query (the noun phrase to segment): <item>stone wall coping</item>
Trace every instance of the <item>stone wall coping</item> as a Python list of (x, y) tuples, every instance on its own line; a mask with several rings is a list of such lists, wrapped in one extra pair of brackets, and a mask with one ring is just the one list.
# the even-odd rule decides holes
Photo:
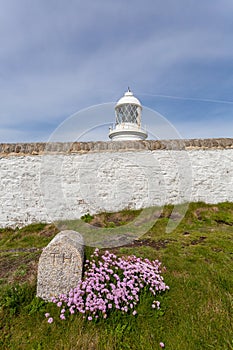
[(105, 142), (101, 141), (93, 142), (68, 142), (38, 143), (0, 143), (0, 157), (9, 156), (41, 155), (48, 154), (64, 154), (87, 153), (110, 152), (121, 152), (145, 150), (155, 151), (156, 150), (189, 150), (196, 149), (194, 150), (229, 149), (233, 149), (233, 138), (215, 138), (211, 139), (185, 139), (163, 140), (126, 141), (109, 141)]

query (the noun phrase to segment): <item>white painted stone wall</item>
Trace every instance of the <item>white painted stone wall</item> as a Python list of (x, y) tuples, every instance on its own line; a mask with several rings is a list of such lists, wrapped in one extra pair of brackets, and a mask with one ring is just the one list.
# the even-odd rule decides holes
[(20, 227), (33, 222), (50, 222), (57, 220), (75, 219), (87, 213), (97, 213), (103, 211), (116, 211), (126, 208), (141, 208), (172, 203), (181, 203), (193, 201), (203, 201), (209, 203), (215, 203), (227, 201), (233, 201), (233, 149), (191, 149), (189, 150), (144, 150), (78, 153), (72, 154), (22, 155), (9, 155), (0, 158), (0, 203), (1, 207), (0, 220), (0, 227)]

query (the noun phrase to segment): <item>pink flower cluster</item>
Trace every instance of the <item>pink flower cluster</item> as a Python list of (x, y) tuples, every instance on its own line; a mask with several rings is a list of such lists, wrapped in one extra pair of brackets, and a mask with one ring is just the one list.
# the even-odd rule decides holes
[[(160, 292), (170, 288), (164, 283), (160, 268), (161, 264), (158, 260), (152, 261), (148, 259), (142, 259), (135, 256), (119, 257), (107, 251), (101, 256), (98, 249), (95, 249), (90, 261), (87, 260), (85, 265), (86, 271), (83, 278), (76, 287), (70, 291), (68, 295), (63, 294), (58, 298), (53, 298), (52, 302), (56, 303), (61, 309), (60, 318), (64, 320), (66, 311), (73, 314), (77, 311), (81, 313), (90, 321), (101, 317), (106, 318), (111, 310), (118, 310), (124, 313), (128, 313), (137, 314), (135, 307), (139, 301), (139, 294), (144, 288), (148, 288), (154, 296)], [(155, 300), (152, 305), (152, 308), (160, 309), (160, 303)]]

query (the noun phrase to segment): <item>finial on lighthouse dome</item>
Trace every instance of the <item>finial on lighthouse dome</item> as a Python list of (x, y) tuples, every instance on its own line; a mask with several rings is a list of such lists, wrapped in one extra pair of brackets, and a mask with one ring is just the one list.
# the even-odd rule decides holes
[(125, 104), (132, 104), (142, 107), (140, 101), (134, 96), (132, 91), (131, 91), (129, 87), (128, 86), (128, 90), (125, 93), (123, 97), (120, 98), (116, 104), (115, 108), (120, 105)]
[(133, 140), (143, 140), (147, 138), (147, 132), (141, 128), (141, 124), (142, 106), (139, 100), (134, 96), (132, 91), (128, 87), (128, 91), (125, 92), (124, 96), (119, 99), (115, 106), (115, 114), (116, 120), (114, 128), (110, 128), (109, 137), (111, 139), (114, 141)]

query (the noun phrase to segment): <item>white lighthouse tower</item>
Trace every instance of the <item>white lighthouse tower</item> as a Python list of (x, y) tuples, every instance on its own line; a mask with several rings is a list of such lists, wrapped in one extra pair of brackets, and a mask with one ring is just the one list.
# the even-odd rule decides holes
[(148, 135), (146, 131), (141, 128), (141, 122), (142, 106), (140, 102), (133, 94), (128, 87), (128, 90), (120, 100), (116, 103), (115, 110), (116, 122), (114, 127), (110, 129), (109, 134), (109, 138), (114, 141), (135, 140), (142, 140), (146, 139)]

